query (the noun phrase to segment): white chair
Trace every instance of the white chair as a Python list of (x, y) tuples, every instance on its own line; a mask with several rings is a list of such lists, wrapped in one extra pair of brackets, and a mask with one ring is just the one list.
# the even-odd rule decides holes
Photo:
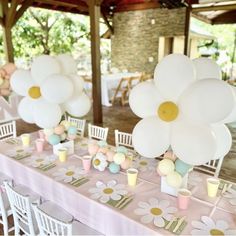
[(80, 137), (84, 137), (85, 128), (86, 124), (86, 120), (85, 119), (81, 119), (73, 118), (69, 116), (68, 115), (68, 120), (71, 124), (76, 126), (77, 128), (77, 132)]
[(106, 141), (107, 140), (108, 130), (110, 129), (106, 128), (103, 128), (95, 125), (89, 124), (88, 125), (88, 137), (93, 139), (102, 140)]
[(13, 231), (14, 229), (14, 227), (9, 228), (8, 220), (8, 216), (12, 215), (12, 211), (10, 207), (10, 205), (6, 192), (4, 191), (5, 189), (3, 183), (5, 181), (11, 181), (9, 177), (4, 174), (0, 172), (0, 217), (1, 215), (0, 224), (4, 225), (3, 226), (3, 230), (4, 236), (7, 236), (9, 232)]
[(125, 146), (129, 148), (133, 148), (132, 141), (132, 134), (127, 133), (118, 131), (119, 130), (115, 130), (115, 143), (116, 147), (121, 146)]
[(206, 172), (204, 173), (210, 174), (217, 178), (219, 175), (223, 161), (224, 157), (221, 158), (216, 160), (212, 160), (203, 165), (199, 166), (194, 166), (194, 170), (200, 170), (202, 172)]
[(0, 125), (0, 141), (5, 140), (12, 138), (15, 138), (16, 136), (16, 122), (14, 121), (8, 121), (10, 122), (5, 122), (1, 124)]
[(36, 201), (39, 205), (40, 200), (39, 196), (35, 195), (36, 194), (31, 194), (30, 190), (25, 187), (19, 185), (15, 187), (11, 186), (8, 181), (4, 181), (4, 185), (6, 189), (7, 195), (9, 200), (13, 215), (15, 230), (15, 235), (19, 235), (20, 231), (20, 230), (24, 232), (24, 234), (29, 235), (36, 235), (38, 232), (38, 228), (35, 220), (31, 210), (31, 203)]
[[(64, 235), (101, 235), (96, 231), (89, 227), (77, 221), (73, 220), (73, 217), (70, 215), (61, 208), (53, 203), (48, 202), (46, 203), (41, 204), (43, 205), (32, 204), (33, 209), (35, 214), (36, 220), (38, 224), (39, 230), (40, 235), (51, 235), (55, 236)], [(52, 203), (53, 205), (53, 210), (54, 212), (50, 214), (51, 213), (46, 212), (48, 209), (48, 207), (44, 205), (49, 203), (52, 207)], [(62, 218), (62, 216), (64, 216), (64, 220), (58, 218)]]

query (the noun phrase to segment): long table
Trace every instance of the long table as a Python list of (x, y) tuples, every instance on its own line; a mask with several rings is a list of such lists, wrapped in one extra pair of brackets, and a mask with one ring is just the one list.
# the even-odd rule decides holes
[[(39, 154), (35, 151), (34, 144), (28, 148), (23, 148), (19, 140), (13, 143), (0, 142), (0, 171), (13, 178), (16, 183), (26, 185), (45, 199), (55, 202), (66, 210), (81, 222), (106, 235), (161, 235), (178, 234), (185, 235), (201, 233), (210, 235), (216, 233), (220, 233), (236, 235), (236, 191), (233, 184), (225, 195), (219, 192), (217, 198), (211, 198), (207, 197), (206, 186), (206, 179), (208, 175), (203, 174), (193, 171), (189, 176), (189, 183), (188, 187), (192, 192), (193, 196), (190, 203), (188, 210), (178, 210), (176, 197), (160, 192), (160, 178), (155, 170), (158, 160), (136, 157), (132, 165), (140, 170), (137, 187), (128, 187), (126, 173), (121, 171), (119, 174), (113, 174), (106, 170), (102, 172), (92, 169), (88, 174), (84, 174), (81, 160), (77, 157), (87, 154), (87, 147), (88, 139), (80, 139), (75, 146), (75, 155), (71, 155), (67, 162), (61, 163), (53, 153), (50, 145), (44, 152)], [(128, 193), (132, 201), (122, 209), (115, 207), (117, 202), (111, 199), (107, 202), (106, 198), (108, 196), (101, 190), (105, 183), (110, 190), (107, 193), (112, 189), (118, 193)], [(174, 222), (169, 230), (165, 229), (171, 219), (171, 215), (183, 220), (183, 226), (180, 230), (173, 234)], [(73, 177), (78, 178), (83, 177), (83, 184), (73, 185)], [(50, 162), (53, 163), (52, 167), (44, 170), (40, 167)], [(164, 220), (164, 228), (162, 225)]]

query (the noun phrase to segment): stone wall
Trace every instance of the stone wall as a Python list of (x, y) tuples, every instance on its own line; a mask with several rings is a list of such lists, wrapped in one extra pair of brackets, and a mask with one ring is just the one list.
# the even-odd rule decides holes
[(114, 36), (112, 36), (112, 50), (111, 55), (112, 67), (115, 67), (121, 70), (127, 69), (132, 72), (137, 71), (150, 73), (152, 74), (158, 61), (158, 54), (159, 38), (160, 36), (169, 37), (184, 35), (185, 21), (185, 8), (169, 10), (167, 9), (153, 9), (115, 13), (113, 20), (114, 32)]

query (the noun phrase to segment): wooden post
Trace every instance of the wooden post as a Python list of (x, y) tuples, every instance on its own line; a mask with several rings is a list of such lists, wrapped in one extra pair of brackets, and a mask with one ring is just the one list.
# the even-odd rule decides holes
[(14, 63), (14, 50), (12, 40), (12, 35), (11, 28), (7, 26), (4, 25), (3, 28), (3, 36), (4, 46), (4, 50), (5, 54), (6, 62), (10, 62)]
[(92, 82), (93, 104), (93, 116), (94, 124), (101, 124), (103, 121), (102, 109), (101, 98), (101, 79), (100, 58), (100, 41), (99, 28), (100, 10), (100, 6), (96, 0), (89, 0), (89, 10), (90, 20), (91, 42), (91, 51), (92, 73)]
[(186, 7), (185, 25), (185, 32), (184, 47), (184, 55), (189, 56), (189, 39), (190, 23), (191, 9), (190, 7)]

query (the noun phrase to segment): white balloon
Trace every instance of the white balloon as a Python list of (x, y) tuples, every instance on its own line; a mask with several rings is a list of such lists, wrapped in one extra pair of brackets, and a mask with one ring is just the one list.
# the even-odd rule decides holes
[(74, 86), (74, 94), (77, 95), (81, 94), (83, 92), (84, 86), (84, 82), (83, 78), (79, 77), (81, 76), (75, 75), (70, 75), (69, 77), (71, 80)]
[(18, 106), (18, 111), (19, 115), (25, 122), (30, 123), (34, 123), (33, 110), (34, 105), (34, 101), (31, 99), (27, 97), (24, 97), (20, 102)]
[(76, 74), (77, 72), (77, 66), (76, 62), (72, 56), (68, 54), (61, 54), (60, 56), (59, 54), (56, 58), (60, 64), (62, 71), (62, 73), (67, 75), (72, 74)]
[(57, 104), (48, 103), (46, 100), (42, 99), (39, 99), (35, 101), (34, 104), (33, 114), (35, 122), (39, 127), (47, 129), (50, 128), (54, 127), (58, 125), (61, 119), (62, 114), (59, 105)]
[(207, 58), (196, 58), (198, 59), (194, 59), (193, 61), (196, 71), (196, 78), (199, 79), (206, 79), (208, 78), (221, 79), (222, 76), (220, 67), (217, 64), (214, 60)]
[(199, 165), (204, 164), (211, 160), (215, 156), (216, 150), (216, 139), (211, 129), (208, 125), (196, 125), (190, 124), (184, 121), (180, 122), (180, 121), (172, 124), (171, 137), (171, 146), (173, 151), (178, 158), (184, 162), (191, 165)]
[(154, 73), (154, 81), (157, 87), (161, 93), (164, 97), (165, 100), (170, 100), (176, 102), (178, 98), (181, 94), (190, 84), (196, 80), (195, 75), (195, 69), (193, 63), (188, 57), (181, 54), (171, 54), (167, 56), (156, 66)]
[(234, 86), (230, 86), (231, 90), (233, 91), (234, 97), (234, 107), (231, 112), (222, 122), (223, 123), (228, 123), (235, 122), (236, 120), (236, 88)]
[(53, 57), (48, 55), (43, 55), (36, 57), (33, 61), (33, 62), (31, 66), (31, 73), (34, 80), (38, 85), (41, 85), (44, 80), (49, 76), (53, 74), (59, 74), (61, 71), (60, 65), (58, 61)]
[(34, 82), (32, 78), (29, 70), (17, 69), (12, 75), (10, 80), (10, 84), (13, 91), (22, 96), (27, 96), (29, 88), (33, 86), (34, 84)]
[(159, 93), (156, 86), (155, 86), (154, 82), (150, 81), (148, 81), (140, 83), (133, 88), (129, 96), (129, 104), (133, 112), (138, 116), (142, 118), (156, 115), (159, 106), (162, 101), (161, 95)]
[(48, 102), (55, 103), (62, 103), (66, 101), (71, 97), (72, 97), (74, 89), (71, 80), (66, 76), (58, 74), (55, 74), (48, 77), (41, 86), (41, 91), (43, 98), (45, 98)]
[(230, 150), (232, 145), (232, 137), (230, 132), (228, 128), (224, 125), (212, 125), (212, 130), (216, 138), (216, 140), (217, 148), (216, 153), (213, 159), (218, 159), (225, 156)]
[(143, 119), (137, 123), (132, 133), (132, 138), (134, 149), (141, 155), (148, 158), (154, 158), (159, 156), (163, 154), (168, 148), (170, 144), (170, 129), (169, 124), (160, 120), (158, 117), (154, 116), (152, 117), (148, 117)]
[(233, 93), (229, 85), (225, 82), (220, 80), (212, 79), (205, 79), (203, 80), (199, 80), (192, 84), (182, 95), (179, 102), (179, 107), (183, 114), (189, 121), (197, 123), (215, 123), (219, 122), (223, 120), (232, 112), (235, 102)]
[(85, 116), (89, 111), (91, 107), (91, 102), (89, 97), (84, 93), (81, 94), (83, 95), (73, 97), (73, 98), (66, 102), (64, 105), (65, 108), (68, 113), (73, 116), (80, 117)]

